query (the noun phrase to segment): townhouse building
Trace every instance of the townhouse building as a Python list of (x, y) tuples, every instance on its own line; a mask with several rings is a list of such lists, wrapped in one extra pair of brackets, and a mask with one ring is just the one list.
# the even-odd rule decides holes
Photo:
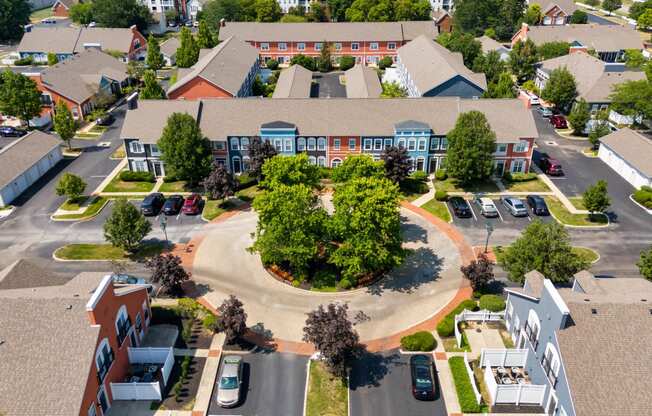
[(399, 47), (421, 35), (434, 39), (438, 34), (434, 21), (385, 22), (351, 22), (329, 23), (296, 23), (290, 24), (280, 23), (222, 22), (219, 33), (219, 40), (225, 40), (233, 36), (248, 42), (257, 49), (263, 62), (274, 59), (283, 64), (289, 63), (293, 56), (300, 54), (318, 58), (325, 43), (331, 46), (331, 55), (335, 61), (343, 55), (353, 56), (359, 64), (375, 64), (386, 55), (395, 58)]
[(74, 5), (80, 3), (84, 2), (80, 0), (56, 0), (52, 6), (53, 15), (59, 17), (65, 17), (63, 18), (69, 17), (70, 10)]
[(289, 67), (281, 70), (273, 93), (272, 98), (308, 98), (311, 96), (312, 86), (312, 71), (309, 70), (300, 65), (292, 65)]
[(649, 330), (652, 323), (652, 283), (640, 278), (597, 278), (585, 270), (576, 274), (571, 288), (557, 288), (538, 271), (527, 273), (523, 288), (507, 288), (506, 325), (518, 351), (504, 350), (526, 355), (524, 368), (532, 384), (545, 387), (542, 403), (545, 414), (557, 416), (601, 416), (614, 415), (631, 416), (649, 413), (650, 406), (649, 379), (652, 363), (649, 359), (652, 336)]
[(320, 166), (336, 167), (350, 154), (368, 154), (377, 161), (386, 147), (395, 146), (407, 148), (414, 170), (432, 172), (446, 166), (447, 134), (454, 126), (460, 113), (476, 110), (484, 113), (497, 136), (495, 163), (497, 175), (506, 172), (527, 172), (530, 166), (534, 141), (538, 134), (532, 114), (517, 99), (480, 100), (452, 98), (378, 99), (295, 99), (287, 98), (282, 100), (246, 99), (186, 101), (168, 101), (144, 100), (139, 102), (136, 109), (128, 111), (121, 133), (127, 152), (128, 165), (131, 170), (153, 172), (157, 176), (163, 176), (165, 170), (157, 144), (169, 115), (176, 112), (187, 113), (196, 119), (204, 135), (210, 140), (216, 162), (227, 165), (231, 172), (238, 174), (247, 170), (250, 159), (249, 148), (254, 138), (270, 141), (281, 155), (307, 154), (311, 162)]
[(164, 14), (169, 11), (173, 10), (177, 12), (179, 16), (183, 18), (188, 16), (188, 0), (140, 0), (141, 3), (147, 6), (152, 14)]
[(125, 62), (132, 60), (143, 60), (146, 54), (147, 42), (145, 38), (138, 30), (135, 25), (129, 28), (67, 27), (31, 27), (27, 29), (17, 48), (19, 55), (21, 59), (30, 57), (37, 63), (47, 63), (47, 58), (49, 53), (55, 54), (60, 62), (88, 49), (98, 49), (119, 56)]
[(84, 272), (69, 280), (22, 260), (18, 260), (0, 273), (0, 332), (2, 339), (0, 348), (0, 408), (5, 416), (45, 416), (58, 415), (103, 416), (109, 411), (115, 395), (115, 383), (124, 381), (131, 371), (130, 364), (134, 352), (141, 343), (150, 326), (151, 312), (147, 289), (141, 285), (116, 285), (110, 275)]
[(564, 25), (569, 24), (572, 16), (575, 11), (578, 10), (578, 6), (571, 0), (529, 0), (528, 5), (536, 4), (540, 6), (542, 17), (540, 24), (543, 25)]
[(167, 90), (168, 98), (173, 99), (229, 98), (250, 96), (252, 92), (252, 87), (259, 70), (259, 60), (257, 50), (247, 43), (231, 36), (212, 49), (201, 52), (197, 63), (188, 69), (179, 68), (178, 81)]

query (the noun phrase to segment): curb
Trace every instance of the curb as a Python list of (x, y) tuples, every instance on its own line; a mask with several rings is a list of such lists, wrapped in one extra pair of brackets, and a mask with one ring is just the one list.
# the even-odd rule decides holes
[(572, 225), (564, 223), (561, 221), (549, 210), (550, 215), (560, 224), (565, 227), (569, 228), (582, 229), (597, 229), (606, 228), (610, 226), (610, 221), (609, 216), (603, 213), (600, 213), (600, 215), (604, 215), (607, 219), (607, 224), (598, 225), (592, 226), (582, 226)]
[(312, 360), (313, 359), (308, 359), (306, 367), (306, 376), (304, 392), (303, 411), (303, 416), (306, 416), (307, 406), (308, 393), (310, 376), (310, 368)]
[(575, 247), (589, 250), (594, 253), (597, 254), (597, 259), (596, 259), (590, 263), (592, 265), (598, 262), (601, 258), (601, 256), (599, 252), (589, 247), (583, 246), (573, 246), (571, 247)]
[(649, 209), (645, 207), (639, 203), (633, 198), (633, 194), (629, 194), (629, 199), (642, 209), (648, 213), (650, 215), (652, 215), (652, 210)]
[[(58, 250), (66, 246), (66, 245), (59, 247), (53, 251), (52, 256), (53, 259), (58, 262), (110, 262), (115, 260), (101, 259), (74, 259), (76, 260), (70, 259), (64, 259), (57, 256), (56, 253)], [(119, 261), (123, 261), (121, 260), (116, 260)]]
[[(104, 203), (96, 213), (91, 216), (74, 219), (57, 219), (53, 213), (50, 217), (51, 222), (52, 221), (63, 222), (82, 222), (91, 220), (98, 216), (108, 204), (111, 200), (112, 199), (106, 198), (105, 199)], [(67, 214), (60, 214), (63, 215), (69, 215)]]
[[(16, 208), (15, 206), (10, 206), (10, 208), (0, 211), (3, 214), (0, 214), (0, 221), (5, 219), (12, 215)], [(4, 213), (7, 211), (8, 211), (6, 214)]]

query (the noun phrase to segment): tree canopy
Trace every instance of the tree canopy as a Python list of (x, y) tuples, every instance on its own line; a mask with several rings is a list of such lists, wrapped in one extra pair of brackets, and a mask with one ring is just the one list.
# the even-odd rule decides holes
[(607, 189), (607, 182), (603, 180), (598, 180), (595, 184), (591, 186), (583, 193), (582, 198), (584, 204), (587, 210), (591, 213), (603, 213), (610, 205), (610, 200)]
[(182, 284), (191, 277), (185, 270), (181, 264), (181, 258), (171, 253), (166, 254), (157, 255), (148, 260), (144, 265), (151, 271), (150, 282), (161, 284), (166, 292), (175, 296), (179, 296), (183, 294)]
[(355, 0), (345, 12), (346, 20), (355, 22), (372, 21), (382, 22), (391, 21), (416, 20), (430, 20), (431, 7), (429, 1), (425, 0)]
[(220, 318), (218, 326), (218, 329), (225, 333), (225, 344), (231, 344), (245, 335), (247, 328), (246, 322), (247, 316), (243, 306), (243, 303), (233, 295), (230, 295), (229, 298), (225, 299), (218, 309), (217, 311)]
[(335, 182), (346, 182), (355, 178), (362, 178), (371, 177), (380, 178), (384, 177), (384, 169), (383, 162), (379, 161), (374, 161), (372, 157), (368, 155), (360, 154), (362, 155), (352, 155), (345, 158), (341, 165), (332, 170), (331, 179)]
[(509, 65), (513, 73), (520, 81), (530, 79), (532, 79), (535, 73), (535, 65), (538, 61), (538, 53), (535, 45), (529, 38), (526, 42), (520, 41), (516, 43), (510, 52), (509, 57)]
[(502, 40), (506, 40), (510, 38), (516, 30), (523, 16), (526, 5), (526, 0), (456, 0), (453, 12), (453, 21), (455, 26), (462, 31), (476, 36), (480, 36), (489, 28), (493, 28), (498, 38)]
[(186, 27), (183, 27), (180, 32), (180, 45), (176, 53), (176, 63), (179, 68), (188, 68), (195, 64), (198, 60), (200, 51), (196, 41), (190, 30)]
[(110, 27), (127, 28), (136, 25), (140, 31), (146, 30), (152, 19), (149, 9), (146, 5), (136, 0), (93, 0), (92, 5), (92, 16), (99, 26), (106, 27)]
[(203, 7), (201, 20), (206, 21), (216, 31), (219, 27), (219, 23), (221, 19), (225, 19), (225, 21), (256, 21), (256, 14), (254, 6), (254, 0), (209, 0)]
[(276, 0), (255, 0), (254, 5), (256, 12), (256, 20), (259, 22), (274, 22), (279, 21), (282, 15), (282, 11), (279, 4)]
[(210, 49), (214, 47), (216, 43), (213, 34), (210, 29), (206, 20), (200, 20), (197, 36), (197, 44), (198, 48), (203, 49)]
[(652, 281), (652, 246), (647, 250), (641, 252), (640, 258), (637, 264), (639, 271), (642, 276), (648, 280)]
[(24, 26), (29, 23), (30, 10), (30, 6), (27, 0), (0, 0), (0, 40), (4, 41), (11, 40), (18, 40), (23, 36), (24, 30)]
[(541, 94), (541, 98), (550, 103), (554, 104), (555, 107), (564, 110), (570, 108), (577, 95), (577, 86), (574, 77), (566, 67), (560, 67), (551, 71), (549, 78)]
[(86, 25), (93, 21), (93, 4), (90, 2), (85, 2), (83, 3), (77, 3), (72, 5), (69, 11), (69, 15), (72, 21), (79, 24)]
[(475, 59), (482, 55), (482, 50), (481, 43), (475, 39), (473, 35), (469, 33), (463, 33), (456, 31), (448, 33), (442, 33), (437, 37), (436, 41), (449, 50), (453, 52), (458, 52), (462, 54), (465, 66), (472, 69)]
[(582, 98), (576, 102), (567, 118), (568, 121), (573, 129), (573, 134), (578, 135), (582, 133), (591, 117), (588, 103)]
[(71, 148), (70, 140), (75, 136), (77, 126), (71, 112), (63, 100), (61, 100), (56, 104), (54, 118), (53, 122), (55, 130), (62, 140), (67, 144), (69, 149)]
[(263, 140), (256, 136), (252, 141), (249, 149), (250, 165), (250, 173), (260, 181), (263, 179), (262, 167), (267, 160), (277, 155), (278, 153), (276, 149), (269, 140)]
[(567, 42), (559, 41), (554, 41), (542, 44), (536, 48), (537, 52), (539, 56), (539, 60), (545, 60), (563, 56), (568, 54), (570, 49), (570, 44)]
[(318, 185), (320, 178), (319, 169), (317, 166), (310, 163), (307, 154), (303, 153), (293, 156), (286, 156), (278, 155), (266, 160), (262, 167), (262, 173), (263, 179), (260, 183), (260, 186), (266, 189), (273, 189), (282, 185), (290, 186), (297, 185), (304, 185), (312, 189)]
[(133, 204), (123, 199), (119, 199), (114, 202), (112, 213), (107, 219), (103, 227), (106, 240), (116, 247), (122, 248), (124, 250), (131, 252), (138, 247), (141, 241), (151, 230), (151, 224)]
[(60, 196), (65, 196), (71, 201), (76, 201), (83, 193), (86, 187), (86, 184), (81, 177), (68, 172), (66, 172), (61, 178), (57, 184), (56, 189), (56, 194)]
[(151, 34), (148, 38), (148, 47), (146, 61), (149, 69), (156, 71), (164, 66), (164, 60), (160, 50), (160, 46), (157, 38)]
[(454, 128), (447, 135), (448, 142), (446, 171), (448, 175), (458, 179), (463, 183), (469, 183), (473, 181), (486, 179), (493, 173), (493, 154), (495, 150), (496, 135), (492, 130), (484, 114), (478, 111), (470, 111), (459, 115)]
[(380, 85), (382, 86), (381, 98), (400, 98), (407, 97), (408, 93), (406, 89), (396, 82), (392, 81), (393, 82), (384, 82)]
[(209, 199), (224, 199), (233, 195), (237, 189), (238, 183), (231, 172), (229, 172), (223, 164), (214, 163), (212, 170), (202, 183), (206, 194)]
[(484, 73), (488, 84), (493, 83), (498, 83), (500, 75), (507, 70), (507, 66), (505, 62), (502, 61), (500, 53), (496, 51), (490, 51), (485, 54), (481, 54), (476, 57), (473, 62), (472, 69), (475, 72), (480, 72)]
[(7, 70), (2, 73), (0, 80), (0, 112), (6, 115), (14, 116), (25, 122), (29, 125), (29, 120), (41, 114), (41, 93), (32, 79), (22, 74)]
[(165, 91), (163, 89), (157, 81), (155, 72), (152, 70), (145, 70), (143, 77), (143, 86), (140, 92), (139, 98), (144, 99), (165, 99), (166, 97)]
[(629, 81), (615, 85), (614, 90), (610, 97), (612, 101), (611, 108), (621, 114), (635, 117), (652, 118), (652, 84), (646, 80), (641, 80), (637, 81)]
[(399, 147), (391, 146), (384, 149), (381, 158), (384, 163), (385, 173), (385, 177), (397, 184), (405, 180), (408, 176), (412, 168), (412, 164), (409, 157), (406, 147)]

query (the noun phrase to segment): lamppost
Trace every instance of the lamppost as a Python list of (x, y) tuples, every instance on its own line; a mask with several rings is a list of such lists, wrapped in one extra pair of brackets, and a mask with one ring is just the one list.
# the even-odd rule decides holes
[(491, 223), (492, 222), (486, 221), (485, 226), (487, 233), (487, 234), (484, 251), (485, 255), (488, 251), (488, 244), (490, 236), (494, 229)]
[(161, 229), (163, 230), (165, 236), (165, 240), (166, 246), (168, 245), (168, 241), (167, 230), (166, 231), (167, 225), (167, 218), (164, 214), (160, 216), (160, 221), (159, 221)]

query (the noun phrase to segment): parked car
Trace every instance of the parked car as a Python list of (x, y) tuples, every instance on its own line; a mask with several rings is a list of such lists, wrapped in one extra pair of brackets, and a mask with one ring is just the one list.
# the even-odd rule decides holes
[(483, 197), (481, 198), (476, 198), (474, 201), (476, 205), (480, 208), (480, 213), (485, 217), (498, 217), (499, 215), (498, 211), (494, 203), (490, 198)]
[(0, 135), (3, 137), (21, 137), (27, 133), (24, 130), (18, 129), (12, 126), (0, 126)]
[(453, 209), (454, 214), (459, 218), (469, 218), (473, 215), (470, 207), (468, 203), (464, 198), (457, 196), (450, 198), (449, 201)]
[(222, 407), (234, 407), (240, 402), (240, 392), (242, 383), (243, 365), (242, 357), (233, 355), (229, 355), (224, 358), (221, 371), (218, 378), (217, 385), (218, 383), (217, 389), (216, 402)]
[(41, 23), (48, 24), (56, 24), (57, 22), (57, 20), (56, 19), (52, 17), (48, 17), (48, 18), (43, 19), (42, 18)]
[(564, 129), (568, 128), (567, 122), (564, 116), (560, 115), (552, 115), (549, 120), (552, 125), (557, 129)]
[(172, 21), (173, 22), (168, 22), (168, 27), (174, 28), (177, 27), (177, 26), (176, 22)]
[(112, 279), (115, 284), (143, 285), (147, 287), (147, 290), (150, 295), (153, 293), (154, 288), (152, 284), (148, 283), (145, 279), (125, 274), (112, 274)]
[(531, 210), (535, 215), (542, 216), (549, 216), (549, 211), (547, 205), (543, 197), (536, 195), (528, 195), (526, 198), (527, 203)]
[(436, 387), (435, 383), (432, 359), (428, 356), (423, 354), (419, 354), (410, 356), (410, 364), (412, 384), (412, 393), (415, 398), (419, 400), (434, 400)]
[(168, 197), (165, 202), (163, 206), (163, 213), (166, 215), (175, 215), (179, 213), (184, 203), (184, 198), (180, 195), (173, 195)]
[(193, 27), (199, 27), (199, 21), (195, 20), (193, 23)]
[(546, 117), (551, 117), (553, 114), (552, 110), (547, 107), (541, 106), (538, 109), (538, 111), (543, 117), (548, 118)]
[(192, 21), (186, 21), (185, 24), (186, 27), (192, 27), (193, 25)]
[(542, 157), (539, 162), (539, 165), (543, 172), (549, 175), (554, 176), (561, 176), (564, 174), (562, 168), (561, 163), (555, 159), (548, 157)]
[(152, 193), (146, 196), (141, 204), (141, 212), (145, 215), (158, 215), (163, 205), (164, 205), (165, 199), (162, 193)]
[(96, 25), (96, 22), (93, 21), (89, 23), (88, 26), (90, 28), (96, 27), (97, 23)]
[(533, 93), (529, 92), (527, 92), (528, 97), (529, 96), (531, 106), (532, 105), (540, 105), (540, 100), (538, 96)]
[(199, 194), (193, 193), (185, 199), (182, 209), (182, 212), (187, 215), (196, 215), (200, 213), (201, 209), (202, 198)]
[(111, 114), (107, 113), (96, 120), (97, 125), (102, 126), (108, 126), (112, 124), (115, 120), (114, 116)]
[(526, 207), (520, 199), (512, 197), (502, 197), (501, 200), (503, 204), (512, 216), (518, 217), (527, 216), (528, 212)]

